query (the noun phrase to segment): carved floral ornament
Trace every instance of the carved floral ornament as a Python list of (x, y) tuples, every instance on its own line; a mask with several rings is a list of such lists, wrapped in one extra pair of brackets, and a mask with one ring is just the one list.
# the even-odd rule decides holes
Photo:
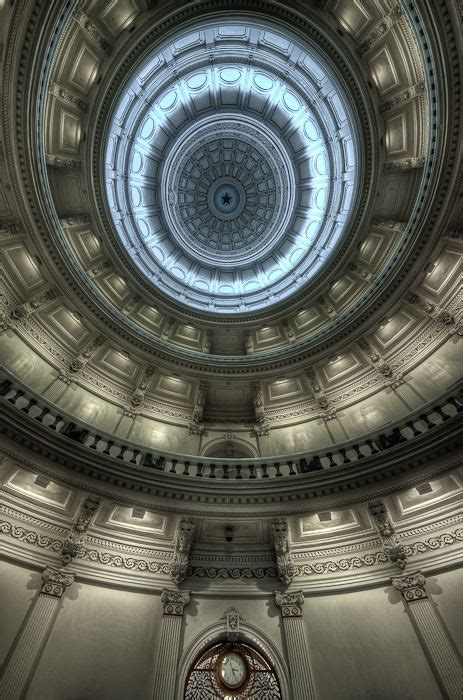
[(287, 593), (276, 591), (275, 594), (275, 602), (277, 606), (281, 608), (281, 613), (283, 618), (298, 617), (302, 617), (302, 606), (304, 603), (304, 596), (302, 591), (292, 592)]
[(289, 529), (287, 519), (275, 519), (272, 523), (272, 531), (277, 567), (278, 577), (284, 584), (288, 585), (293, 579), (295, 575), (295, 567), (292, 558), (289, 539)]
[(402, 577), (393, 578), (392, 581), (393, 586), (400, 592), (407, 603), (425, 599), (428, 597), (425, 589), (426, 579), (424, 575), (420, 572), (415, 572), (417, 573), (402, 576)]
[(66, 573), (47, 567), (42, 574), (43, 583), (42, 584), (41, 593), (47, 595), (59, 598), (62, 596), (66, 588), (72, 585), (74, 581), (74, 575)]
[(237, 641), (239, 636), (240, 630), (240, 622), (245, 620), (241, 613), (238, 609), (234, 607), (229, 607), (225, 612), (221, 619), (226, 621), (227, 639), (229, 641)]
[(171, 579), (178, 585), (188, 576), (189, 557), (195, 526), (193, 521), (187, 518), (182, 518), (178, 524), (175, 535), (174, 544), (174, 551), (171, 566)]
[(183, 615), (184, 609), (188, 604), (190, 600), (190, 591), (171, 591), (164, 588), (161, 595), (161, 600), (163, 604), (163, 611), (164, 615), (181, 616)]

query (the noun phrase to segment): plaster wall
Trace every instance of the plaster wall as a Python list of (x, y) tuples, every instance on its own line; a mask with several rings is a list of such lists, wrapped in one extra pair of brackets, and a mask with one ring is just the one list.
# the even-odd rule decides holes
[(274, 644), (282, 655), (284, 654), (281, 624), (279, 612), (274, 603), (271, 595), (264, 595), (254, 598), (235, 598), (225, 595), (210, 597), (196, 596), (192, 594), (186, 617), (182, 653), (198, 635), (209, 625), (219, 622), (228, 608), (233, 605), (239, 609), (247, 624), (258, 628), (260, 632)]
[(0, 667), (4, 666), (9, 651), (24, 621), (33, 600), (37, 595), (38, 587), (33, 583), (34, 573), (27, 569), (0, 559)]
[(76, 582), (62, 599), (62, 606), (26, 697), (30, 700), (101, 700), (123, 698), (138, 700), (152, 697), (153, 672), (159, 640), (161, 604), (159, 595), (114, 589)]
[[(159, 593), (117, 589), (76, 581), (63, 598), (52, 630), (42, 653), (26, 696), (26, 700), (82, 700), (130, 698), (152, 700), (154, 676), (161, 628), (162, 608)], [(305, 596), (303, 615), (316, 691), (317, 700), (328, 700), (332, 698), (388, 700), (393, 697), (399, 700), (437, 700), (441, 695), (398, 593), (388, 586), (350, 592)], [(271, 593), (236, 597), (217, 592), (196, 594), (193, 590), (182, 628), (179, 658), (205, 628), (218, 622), (229, 605), (237, 606), (249, 625), (256, 628), (273, 643), (285, 659), (286, 649), (280, 617)], [(40, 586), (40, 573), (6, 562), (0, 562), (1, 628), (0, 653), (3, 662)], [(458, 646), (462, 645), (458, 571), (448, 571), (430, 578), (429, 585), (440, 612)]]
[(303, 612), (317, 696), (318, 700), (331, 700), (340, 696), (344, 700), (389, 700), (393, 697), (397, 700), (438, 700), (441, 695), (426, 658), (421, 648), (399, 594), (392, 586), (338, 594), (306, 597)]
[(428, 589), (431, 593), (439, 614), (442, 618), (460, 654), (463, 654), (463, 616), (462, 593), (462, 569), (456, 569), (439, 573), (429, 578)]

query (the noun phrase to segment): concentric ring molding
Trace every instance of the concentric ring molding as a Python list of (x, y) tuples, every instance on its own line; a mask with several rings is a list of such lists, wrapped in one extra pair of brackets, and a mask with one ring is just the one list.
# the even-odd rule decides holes
[[(370, 130), (366, 121), (362, 126), (362, 129), (366, 139), (367, 139), (367, 145), (368, 147), (368, 142)], [(120, 249), (116, 245), (116, 252), (118, 255), (123, 266), (126, 266), (125, 255), (123, 255)], [(130, 63), (133, 64), (136, 60), (134, 52), (130, 57)], [(351, 79), (351, 85), (355, 87), (356, 94), (359, 98), (360, 93), (355, 85)], [(114, 86), (119, 87), (121, 80), (120, 82), (119, 73)], [(337, 58), (341, 65), (347, 68), (342, 60), (338, 54)], [(157, 301), (161, 306), (165, 305), (165, 298), (163, 301), (159, 298)], [(216, 316), (215, 318), (215, 322), (222, 323), (225, 321)], [(313, 28), (306, 24), (307, 28), (307, 32), (314, 32)], [(197, 317), (193, 310), (190, 310), (190, 316), (193, 318)], [(95, 133), (95, 137), (91, 136), (93, 137), (89, 140), (93, 143), (96, 137), (97, 141), (99, 137)], [(327, 271), (327, 278), (331, 270), (332, 266), (328, 266)], [(141, 42), (142, 48), (147, 43), (145, 39)], [(98, 127), (98, 133), (103, 122), (100, 120)], [(95, 185), (97, 185), (98, 177), (100, 176), (95, 176)], [(178, 313), (182, 313), (182, 309), (177, 306)], [(166, 306), (171, 306), (173, 311), (175, 306), (171, 303)], [(255, 321), (256, 317), (254, 313), (250, 319), (250, 320), (254, 319)], [(211, 319), (211, 315), (209, 313), (208, 317), (204, 317), (204, 321), (207, 318)], [(369, 198), (366, 196), (366, 192), (363, 192), (363, 198)], [(319, 37), (323, 39), (320, 35), (315, 32), (315, 36)], [(94, 162), (96, 168), (98, 169), (98, 162)], [(109, 104), (107, 96), (104, 100), (108, 104)], [(368, 162), (368, 168), (372, 167), (371, 166), (371, 162)], [(111, 232), (107, 229), (108, 234), (111, 238)], [(284, 307), (280, 305), (278, 308), (284, 309)], [(123, 75), (122, 71), (120, 69), (120, 75)], [(147, 289), (146, 285), (145, 283), (144, 288)], [(140, 281), (139, 277), (137, 281)], [(325, 42), (327, 46), (329, 45)], [(348, 74), (346, 72), (346, 77)], [(133, 270), (130, 271), (133, 273)]]
[[(349, 101), (333, 72), (316, 48), (287, 32), (283, 35), (277, 25), (257, 19), (251, 21), (203, 21), (158, 47), (131, 72), (115, 109), (108, 141), (106, 174), (109, 211), (117, 211), (116, 227), (132, 258), (157, 287), (191, 306), (214, 312), (245, 313), (286, 297), (309, 282), (319, 272), (348, 227), (360, 176), (357, 170), (359, 144)], [(216, 179), (233, 173), (244, 182), (249, 173), (257, 173), (261, 189), (270, 181), (274, 190), (271, 201), (263, 188), (236, 217), (235, 226), (211, 224), (212, 212), (192, 195), (191, 180), (173, 180), (169, 165), (186, 149), (187, 154), (197, 141), (204, 146), (195, 161), (188, 161), (193, 172), (211, 187)], [(228, 149), (214, 147), (207, 141), (223, 129), (228, 138)], [(191, 209), (178, 212), (177, 193)], [(232, 166), (227, 158), (237, 149)], [(132, 172), (135, 157), (138, 173)], [(243, 143), (248, 144), (246, 160)]]
[[(248, 361), (251, 365), (250, 359), (248, 357)], [(258, 361), (260, 362), (260, 357)]]

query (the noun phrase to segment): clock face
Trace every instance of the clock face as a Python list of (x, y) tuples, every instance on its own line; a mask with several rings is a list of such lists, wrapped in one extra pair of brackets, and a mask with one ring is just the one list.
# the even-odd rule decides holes
[(220, 680), (227, 688), (234, 689), (241, 687), (246, 680), (247, 672), (247, 665), (241, 654), (231, 651), (226, 653), (219, 659), (218, 666), (218, 673)]

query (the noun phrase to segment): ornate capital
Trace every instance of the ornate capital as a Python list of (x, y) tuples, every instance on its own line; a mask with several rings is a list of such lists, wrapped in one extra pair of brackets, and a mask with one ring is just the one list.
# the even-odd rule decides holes
[(164, 615), (182, 616), (186, 605), (188, 605), (190, 598), (190, 593), (187, 591), (172, 591), (165, 589), (162, 590), (161, 600), (163, 604), (163, 609)]
[(409, 603), (414, 601), (426, 599), (427, 595), (425, 588), (426, 578), (420, 571), (415, 573), (395, 578), (392, 578), (392, 583), (395, 588), (400, 591), (406, 603)]
[(66, 588), (72, 585), (74, 581), (74, 575), (66, 573), (47, 567), (42, 574), (42, 578), (43, 582), (41, 590), (41, 594), (49, 595), (54, 597), (61, 598)]
[(281, 613), (283, 618), (296, 617), (302, 617), (302, 606), (304, 602), (304, 596), (302, 591), (292, 592), (287, 593), (276, 591), (275, 594), (275, 602), (277, 606), (281, 608)]

